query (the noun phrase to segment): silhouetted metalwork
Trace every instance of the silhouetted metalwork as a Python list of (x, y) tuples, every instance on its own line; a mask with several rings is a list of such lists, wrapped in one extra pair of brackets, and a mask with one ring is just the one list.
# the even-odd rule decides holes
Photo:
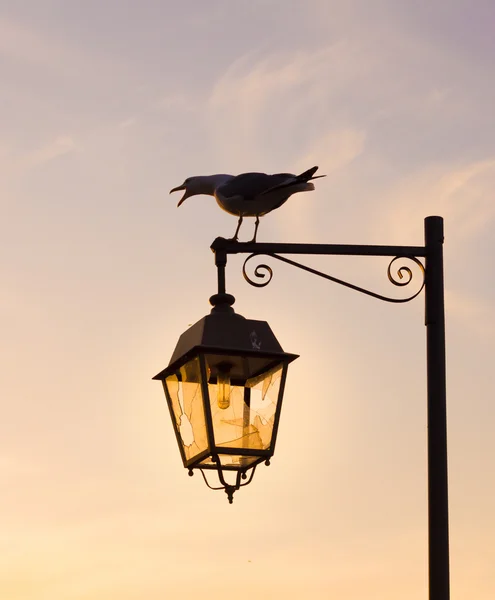
[[(212, 244), (218, 275), (218, 294), (225, 294), (225, 271), (228, 254), (248, 254), (242, 268), (243, 276), (250, 285), (261, 288), (269, 284), (273, 277), (273, 268), (264, 262), (254, 268), (254, 278), (248, 275), (246, 267), (248, 262), (258, 257), (267, 256), (364, 294), (387, 302), (400, 303), (409, 302), (425, 290), (427, 341), (427, 398), (428, 440), (428, 530), (429, 600), (450, 600), (449, 573), (448, 481), (447, 446), (445, 343), (444, 285), (443, 278), (443, 218), (436, 216), (425, 218), (425, 246), (391, 246), (261, 243), (242, 243), (218, 237)], [(395, 286), (406, 287), (413, 281), (413, 273), (410, 267), (403, 264), (402, 260), (411, 260), (420, 270), (422, 277), (421, 285), (415, 293), (405, 298), (393, 298), (381, 295), (322, 272), (283, 256), (289, 254), (306, 255), (385, 256), (393, 257), (387, 269), (388, 280)], [(394, 265), (398, 260), (402, 263), (395, 272)], [(420, 257), (425, 257), (425, 264), (421, 263)]]
[(422, 275), (421, 287), (412, 295), (405, 298), (395, 298), (385, 296), (350, 283), (320, 271), (277, 254), (268, 254), (252, 253), (245, 260), (243, 264), (242, 271), (245, 280), (251, 285), (259, 288), (267, 286), (271, 281), (273, 277), (273, 269), (268, 265), (264, 263), (257, 265), (254, 270), (254, 277), (264, 279), (268, 276), (265, 282), (257, 282), (248, 275), (246, 268), (248, 262), (253, 259), (262, 256), (267, 256), (328, 280), (367, 295), (387, 302), (396, 303), (402, 303), (407, 302), (415, 298), (420, 294), (424, 287), (425, 279), (424, 265), (416, 257), (408, 256), (398, 256), (392, 259), (387, 268), (387, 276), (389, 281), (394, 285), (400, 287), (409, 285), (413, 279), (413, 271), (407, 266), (403, 265), (398, 268), (396, 275), (398, 280), (392, 272), (392, 266), (396, 260), (410, 260), (418, 266)]
[(439, 217), (427, 217), (425, 221), (426, 264), (425, 301), (425, 323), (427, 331), (427, 389), (428, 447), (428, 504), (429, 550), (429, 581), (430, 599), (435, 600), (449, 600), (449, 539), (448, 494), (447, 434), (446, 391), (445, 326), (444, 293), (443, 243), (444, 239), (443, 219)]
[[(428, 484), (429, 600), (449, 600), (449, 552), (445, 340), (443, 262), (443, 218), (435, 216), (425, 218), (425, 246), (336, 245), (326, 244), (244, 243), (218, 238), (212, 244), (217, 270), (218, 290), (210, 299), (213, 311), (181, 335), (168, 366), (154, 378), (162, 381), (184, 466), (193, 474), (193, 469), (199, 469), (210, 489), (224, 489), (231, 503), (235, 491), (251, 482), (256, 466), (262, 462), (268, 463), (274, 452), (288, 366), (298, 355), (284, 353), (267, 322), (249, 320), (235, 313), (232, 307), (236, 299), (226, 292), (226, 267), (228, 254), (248, 254), (241, 269), (247, 282), (258, 288), (265, 287), (273, 278), (273, 269), (263, 262), (254, 268), (254, 279), (247, 274), (246, 266), (249, 261), (262, 256), (266, 256), (364, 294), (390, 303), (404, 303), (413, 300), (425, 289), (427, 341)], [(396, 287), (408, 287), (414, 280), (413, 265), (418, 268), (421, 275), (417, 291), (404, 298), (395, 298), (382, 295), (322, 272), (283, 256), (288, 254), (305, 255), (382, 256), (391, 257), (387, 270), (388, 281)], [(271, 395), (269, 402), (272, 409), (269, 421), (263, 422), (266, 407), (257, 415), (255, 398), (264, 403), (268, 389)], [(218, 475), (220, 486), (210, 485), (205, 472), (214, 470)], [(231, 483), (225, 476), (228, 472), (235, 476)]]
[[(248, 485), (253, 479), (257, 464), (251, 469), (249, 478), (246, 471), (238, 471), (235, 479), (235, 483), (229, 484), (224, 478), (222, 469), (220, 465), (217, 471), (221, 486), (211, 486), (203, 469), (199, 469), (208, 488), (215, 490), (224, 490), (228, 497), (229, 503), (233, 504), (233, 494), (241, 487)], [(193, 476), (193, 469), (189, 470), (189, 475)], [(269, 466), (270, 461), (266, 459), (265, 464)], [(246, 480), (242, 484), (241, 480)]]

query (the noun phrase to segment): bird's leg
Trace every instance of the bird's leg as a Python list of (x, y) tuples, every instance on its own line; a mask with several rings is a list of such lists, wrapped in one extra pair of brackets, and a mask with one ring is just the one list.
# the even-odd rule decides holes
[(253, 238), (250, 243), (255, 243), (256, 241), (257, 232), (259, 224), (259, 215), (256, 216), (255, 225), (255, 229)]
[(241, 225), (243, 221), (243, 217), (244, 216), (240, 215), (237, 227), (234, 235), (233, 238), (230, 239), (233, 241), (238, 241), (238, 233)]

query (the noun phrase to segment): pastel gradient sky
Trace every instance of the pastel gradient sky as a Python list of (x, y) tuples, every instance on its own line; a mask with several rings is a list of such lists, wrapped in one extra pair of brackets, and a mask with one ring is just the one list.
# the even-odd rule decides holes
[[(268, 320), (286, 351), (302, 355), (289, 370), (277, 450), (270, 468), (260, 467), (251, 485), (238, 492), (232, 505), (183, 469), (160, 384), (150, 378), (167, 365), (179, 334), (209, 311), (208, 298), (215, 290), (215, 270), (209, 246), (215, 237), (232, 235), (237, 221), (204, 196), (190, 199), (178, 210), (168, 190), (194, 174), (299, 171), (317, 164), (328, 177), (317, 182), (315, 193), (295, 195), (282, 209), (261, 219), (258, 241), (341, 243), (423, 244), (423, 217), (439, 213), (445, 221), (452, 600), (492, 600), (495, 596), (494, 366), (495, 142), (495, 7), (491, 0), (438, 0), (431, 2), (300, 0), (103, 0), (28, 0), (21, 2), (0, 1), (0, 267), (1, 375), (0, 382), (0, 597), (6, 600), (283, 599), (410, 600), (427, 597), (425, 341), (423, 297), (403, 306), (388, 305), (277, 264), (271, 285), (260, 291), (242, 281), (240, 256), (229, 259), (228, 285), (241, 315)], [(387, 260), (332, 257), (312, 261), (332, 274), (384, 293), (395, 294), (386, 278)], [(251, 222), (240, 233), (250, 239)]]

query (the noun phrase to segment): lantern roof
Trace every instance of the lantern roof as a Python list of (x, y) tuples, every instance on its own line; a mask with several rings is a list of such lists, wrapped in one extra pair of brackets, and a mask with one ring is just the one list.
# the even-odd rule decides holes
[(285, 353), (267, 322), (258, 320), (248, 319), (238, 314), (229, 306), (215, 306), (212, 311), (189, 328), (180, 336), (167, 368), (156, 375), (153, 379), (164, 379), (175, 366), (199, 352), (229, 353), (270, 357), (290, 362), (298, 357), (298, 355)]

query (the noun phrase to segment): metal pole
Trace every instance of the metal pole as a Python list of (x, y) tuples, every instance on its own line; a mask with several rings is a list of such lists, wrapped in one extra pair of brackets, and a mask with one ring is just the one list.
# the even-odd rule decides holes
[(217, 294), (210, 297), (210, 304), (214, 307), (211, 311), (220, 312), (234, 312), (232, 306), (235, 302), (234, 296), (226, 293), (226, 282), (225, 273), (227, 261), (227, 255), (223, 238), (217, 238), (217, 242), (219, 239), (221, 243), (213, 243), (211, 248), (215, 256), (215, 264), (217, 268), (217, 277), (218, 289)]
[(215, 263), (217, 267), (218, 294), (226, 294), (225, 274), (225, 270), (227, 262), (227, 254), (222, 250), (216, 250), (215, 253)]
[(425, 320), (427, 331), (427, 396), (428, 442), (428, 528), (429, 544), (428, 553), (429, 575), (429, 600), (450, 600), (449, 583), (449, 547), (448, 500), (447, 431), (446, 402), (445, 322), (444, 305), (443, 250), (443, 218), (435, 216), (425, 218), (426, 273), (425, 278), (425, 299), (426, 303)]

